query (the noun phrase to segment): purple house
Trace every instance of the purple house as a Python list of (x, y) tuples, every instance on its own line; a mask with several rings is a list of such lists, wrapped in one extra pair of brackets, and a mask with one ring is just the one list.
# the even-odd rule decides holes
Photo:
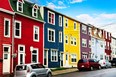
[(80, 42), (81, 40), (80, 45), (81, 49), (80, 47), (81, 54), (81, 58), (91, 58), (91, 27), (83, 23), (81, 23), (80, 26)]

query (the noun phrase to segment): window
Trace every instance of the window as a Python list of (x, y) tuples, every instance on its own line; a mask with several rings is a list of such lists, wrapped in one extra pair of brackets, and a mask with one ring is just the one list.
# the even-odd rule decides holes
[(89, 29), (88, 34), (91, 35), (92, 34), (92, 30), (89, 26)]
[(23, 12), (23, 2), (19, 1), (17, 3), (17, 11), (22, 12)]
[(62, 16), (59, 16), (59, 26), (63, 27), (62, 26)]
[(71, 45), (73, 45), (73, 37), (70, 38), (71, 41)]
[(74, 40), (74, 45), (76, 45), (76, 38), (72, 39)]
[(32, 52), (32, 61), (33, 63), (37, 63), (38, 61), (38, 49), (34, 49)]
[(74, 22), (74, 30), (78, 29), (77, 28), (76, 22)]
[(4, 22), (4, 37), (10, 37), (10, 19), (6, 19), (5, 17)]
[(38, 9), (36, 5), (34, 7), (33, 5), (32, 12), (32, 16), (37, 18), (38, 14)]
[(39, 27), (38, 26), (34, 26), (34, 36), (33, 34), (34, 41), (39, 42)]
[(62, 32), (60, 30), (59, 35), (59, 42), (62, 43)]
[(23, 45), (18, 45), (18, 51), (21, 52), (25, 52), (25, 46)]
[(68, 44), (68, 36), (65, 36), (65, 43)]
[(82, 47), (87, 47), (87, 40), (86, 39), (82, 39)]
[(87, 26), (82, 24), (82, 33), (87, 34)]
[(76, 62), (78, 60), (76, 58), (76, 54), (71, 54), (71, 62)]
[(68, 19), (66, 17), (65, 22), (65, 26), (68, 27)]
[(89, 48), (91, 48), (91, 41), (89, 39)]
[(21, 22), (19, 21), (15, 21), (15, 27), (14, 34), (15, 38), (21, 38)]
[(55, 30), (51, 29), (48, 29), (48, 41), (51, 42), (55, 42)]
[(52, 49), (51, 52), (51, 61), (53, 62), (57, 62), (58, 60), (58, 51), (54, 49)]
[(52, 12), (48, 11), (48, 23), (49, 23), (53, 25), (55, 25), (55, 14)]

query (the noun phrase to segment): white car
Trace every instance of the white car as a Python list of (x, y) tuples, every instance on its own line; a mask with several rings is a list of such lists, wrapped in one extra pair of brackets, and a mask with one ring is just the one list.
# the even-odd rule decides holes
[(102, 68), (106, 68), (111, 67), (111, 63), (107, 60), (100, 60), (99, 63), (100, 64)]
[(50, 69), (49, 68), (45, 68), (42, 64), (38, 63), (33, 63), (29, 64), (25, 64), (17, 65), (15, 69), (14, 77), (52, 77), (52, 73)]

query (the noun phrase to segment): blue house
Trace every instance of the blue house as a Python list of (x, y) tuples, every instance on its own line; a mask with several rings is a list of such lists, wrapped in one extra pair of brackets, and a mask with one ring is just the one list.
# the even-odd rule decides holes
[(47, 67), (54, 68), (58, 67), (62, 67), (63, 65), (63, 15), (47, 7), (41, 7), (40, 10), (43, 18), (45, 22), (44, 27), (44, 57), (43, 55), (44, 59), (44, 63), (43, 64)]

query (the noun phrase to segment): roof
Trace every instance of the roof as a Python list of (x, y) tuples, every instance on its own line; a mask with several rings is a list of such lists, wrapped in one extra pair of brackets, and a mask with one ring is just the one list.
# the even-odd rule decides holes
[[(27, 17), (27, 16), (32, 18), (33, 19), (34, 19), (44, 22), (40, 13), (40, 10), (38, 8), (38, 17), (37, 18), (33, 17), (32, 16), (32, 9), (35, 4), (36, 3), (32, 3), (28, 1), (26, 1), (24, 0), (23, 9), (23, 13), (17, 11), (17, 1), (19, 0), (10, 0), (11, 5), (15, 13), (16, 12), (18, 14), (22, 15)], [(39, 7), (39, 6), (38, 5), (38, 7)]]

